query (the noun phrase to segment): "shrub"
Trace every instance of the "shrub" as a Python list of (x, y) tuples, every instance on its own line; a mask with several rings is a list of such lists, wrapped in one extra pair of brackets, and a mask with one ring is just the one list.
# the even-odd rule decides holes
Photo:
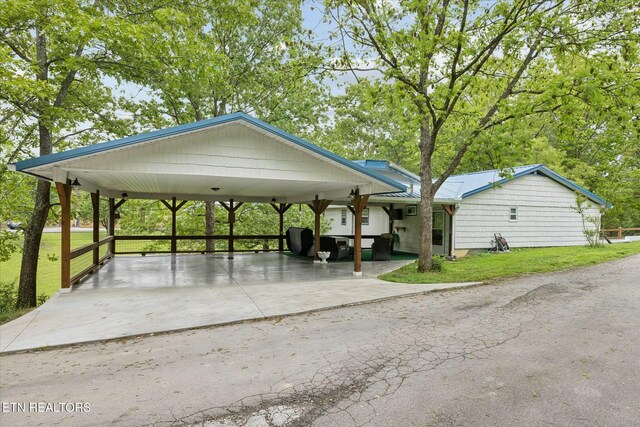
[(17, 290), (14, 282), (0, 282), (0, 313), (5, 313), (9, 312), (14, 311), (16, 307), (17, 297)]
[(432, 271), (435, 272), (441, 272), (443, 271), (445, 258), (441, 256), (433, 256), (432, 259)]

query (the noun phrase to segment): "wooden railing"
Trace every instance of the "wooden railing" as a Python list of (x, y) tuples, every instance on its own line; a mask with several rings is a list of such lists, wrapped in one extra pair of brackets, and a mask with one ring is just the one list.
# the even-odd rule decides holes
[[(114, 254), (150, 254), (173, 253), (209, 253), (222, 252), (226, 253), (241, 252), (263, 252), (278, 251), (283, 245), (285, 235), (215, 235), (211, 236), (201, 235), (178, 235), (174, 236), (166, 235), (147, 235), (143, 236), (129, 235), (122, 235), (114, 236)], [(165, 241), (169, 242), (188, 241), (209, 241), (226, 241), (226, 247), (222, 249), (206, 250), (206, 248), (198, 249), (181, 249), (174, 245), (169, 246), (174, 250), (143, 249), (118, 248), (118, 242), (135, 241)], [(269, 246), (267, 247), (247, 249), (239, 249), (235, 248), (234, 244), (236, 240), (272, 241), (278, 241), (278, 247), (274, 248)]]
[(113, 236), (107, 236), (97, 242), (91, 243), (70, 251), (70, 259), (72, 264), (74, 259), (79, 260), (84, 255), (91, 252), (93, 253), (92, 259), (90, 265), (82, 268), (80, 271), (71, 276), (70, 281), (71, 285), (77, 283), (85, 276), (93, 272), (106, 262), (105, 261), (112, 257), (112, 253), (108, 250), (104, 256), (100, 257), (100, 248), (104, 245), (106, 245), (114, 239)]
[[(113, 247), (113, 254), (140, 254), (144, 255), (149, 254), (183, 253), (222, 253), (245, 252), (265, 252), (278, 251), (281, 249), (286, 250), (284, 243), (285, 235), (272, 234), (274, 235), (215, 235), (211, 236), (201, 235), (179, 235), (175, 236), (165, 235), (117, 235), (113, 237), (114, 242)], [(206, 248), (190, 249), (180, 249), (177, 244), (176, 246), (168, 244), (174, 240), (179, 242), (182, 241), (222, 241), (226, 242), (225, 248), (210, 250), (206, 250)], [(132, 241), (140, 242), (144, 241), (153, 242), (166, 242), (167, 249), (149, 248), (151, 249), (124, 247), (124, 242), (134, 242)], [(263, 243), (263, 247), (258, 248), (238, 249), (233, 245), (232, 241), (244, 241), (251, 240)], [(91, 250), (92, 245), (86, 246), (75, 251), (85, 250), (83, 253)], [(363, 235), (362, 239), (372, 239), (380, 235)], [(336, 235), (332, 236), (343, 237), (353, 239), (355, 235)], [(277, 247), (266, 246), (269, 242), (278, 242)], [(173, 246), (174, 250), (170, 250)]]
[(640, 231), (640, 227), (632, 228), (625, 228), (617, 227), (619, 228), (603, 229), (602, 228), (602, 232), (605, 236), (607, 232), (608, 233), (615, 233), (615, 237), (611, 236), (608, 237), (612, 237), (616, 239), (623, 239), (624, 237), (623, 233), (627, 231)]

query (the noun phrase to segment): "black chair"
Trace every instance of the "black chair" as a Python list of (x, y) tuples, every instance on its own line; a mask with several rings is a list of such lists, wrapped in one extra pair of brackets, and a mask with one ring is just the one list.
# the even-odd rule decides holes
[(296, 255), (309, 256), (308, 253), (313, 246), (313, 232), (309, 228), (291, 227), (286, 231), (286, 240), (287, 246), (292, 253)]
[(338, 260), (349, 256), (350, 254), (348, 243), (348, 241), (330, 236), (321, 236), (320, 241), (320, 251), (330, 252), (329, 260)]
[(390, 261), (391, 249), (392, 244), (392, 240), (385, 237), (375, 237), (371, 249), (372, 253), (371, 257), (372, 261)]

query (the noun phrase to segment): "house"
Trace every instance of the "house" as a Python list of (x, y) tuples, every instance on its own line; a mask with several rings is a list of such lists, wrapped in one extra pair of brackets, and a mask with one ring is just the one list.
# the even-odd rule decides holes
[[(500, 170), (493, 170), (450, 176), (438, 191), (434, 200), (433, 225), (433, 250), (435, 254), (463, 256), (471, 252), (483, 251), (491, 247), (494, 233), (500, 233), (508, 240), (510, 247), (537, 247), (583, 245), (587, 243), (583, 230), (582, 216), (576, 212), (576, 193), (582, 194), (589, 201), (588, 215), (598, 217), (606, 201), (541, 164), (513, 167), (511, 176), (503, 176)], [(392, 232), (398, 235), (399, 242), (395, 247), (401, 251), (417, 253), (419, 249), (420, 207), (420, 177), (390, 162), (366, 160), (356, 163), (407, 186), (406, 192), (371, 196), (362, 227), (363, 236)], [(349, 228), (353, 222), (353, 215), (342, 206), (330, 206), (324, 214), (331, 220), (332, 228), (328, 234), (352, 234)], [(365, 248), (370, 241), (363, 239)]]

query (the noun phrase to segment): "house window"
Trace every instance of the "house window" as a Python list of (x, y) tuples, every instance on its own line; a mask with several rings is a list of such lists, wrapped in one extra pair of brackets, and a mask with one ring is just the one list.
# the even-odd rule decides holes
[(369, 209), (367, 208), (365, 208), (362, 213), (362, 225), (369, 225)]
[(347, 225), (347, 211), (348, 210), (345, 209), (341, 210), (341, 225), (343, 225), (343, 226)]
[(517, 207), (512, 207), (510, 208), (509, 219), (511, 221), (517, 221), (518, 217)]
[(432, 246), (443, 246), (444, 224), (444, 212), (433, 212), (432, 225)]

